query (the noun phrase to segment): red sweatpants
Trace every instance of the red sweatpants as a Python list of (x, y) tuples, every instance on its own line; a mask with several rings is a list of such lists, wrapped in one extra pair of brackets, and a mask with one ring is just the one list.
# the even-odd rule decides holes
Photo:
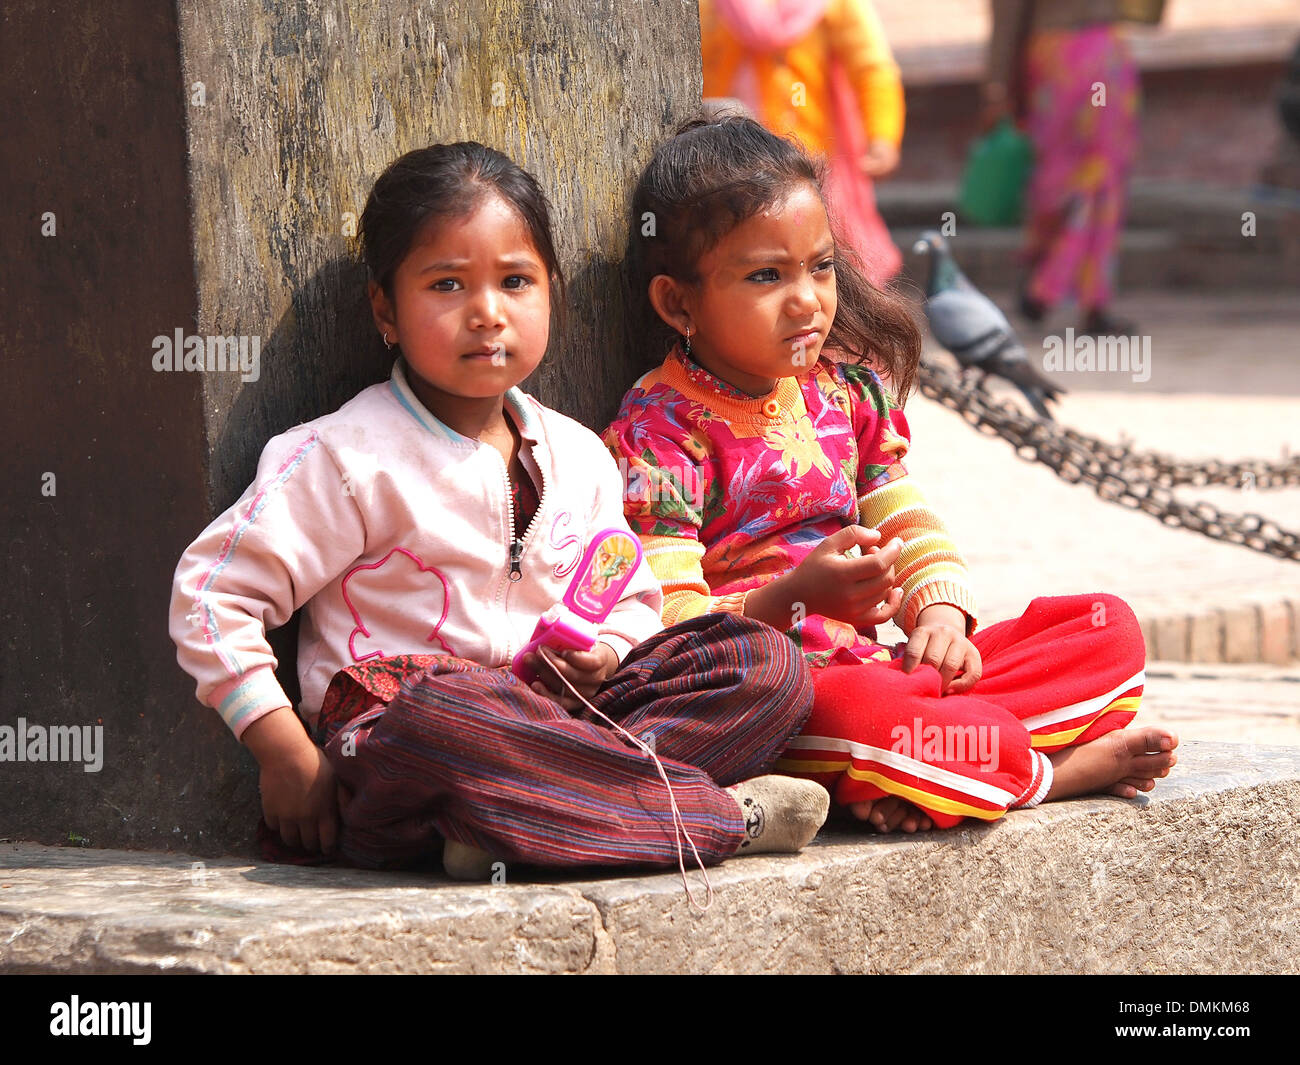
[(808, 723), (776, 763), (777, 771), (819, 780), (839, 805), (897, 795), (924, 810), (938, 827), (952, 827), (968, 816), (993, 821), (1010, 808), (1036, 805), (1048, 793), (1052, 769), (1045, 753), (1091, 740), (1128, 724), (1136, 713), (1144, 683), (1145, 645), (1136, 618), (1123, 599), (1100, 593), (1034, 599), (1019, 618), (994, 624), (970, 637), (982, 657), (983, 674), (971, 693), (940, 696), (940, 672), (926, 664), (904, 674), (900, 657), (888, 662), (830, 666), (814, 672), (815, 702)]

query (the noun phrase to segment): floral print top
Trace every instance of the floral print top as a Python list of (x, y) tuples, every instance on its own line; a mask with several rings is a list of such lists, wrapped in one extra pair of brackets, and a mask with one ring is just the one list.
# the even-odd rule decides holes
[[(908, 634), (921, 608), (936, 603), (954, 604), (968, 616), (968, 634), (975, 630), (976, 608), (965, 565), (946, 530), (903, 466), (911, 435), (903, 411), (872, 369), (822, 356), (806, 376), (782, 378), (769, 395), (753, 398), (714, 376), (678, 350), (631, 388), (604, 437), (625, 479), (625, 512), (664, 591), (664, 623), (671, 624), (710, 611), (743, 612), (746, 593), (796, 567), (824, 537), (855, 521), (880, 530), (882, 544), (898, 535), (905, 545), (895, 570), (905, 594), (896, 622)], [(788, 632), (814, 666), (888, 659), (892, 651), (876, 642), (876, 631), (817, 615), (805, 616), (795, 607)]]

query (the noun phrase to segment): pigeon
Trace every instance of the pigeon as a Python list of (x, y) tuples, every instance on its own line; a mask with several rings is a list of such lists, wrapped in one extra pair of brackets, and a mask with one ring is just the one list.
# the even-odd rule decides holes
[(925, 309), (931, 332), (936, 341), (956, 357), (964, 372), (977, 369), (982, 372), (981, 385), (987, 375), (1002, 377), (1016, 385), (1037, 414), (1046, 420), (1054, 420), (1046, 404), (1049, 399), (1055, 403), (1064, 390), (1035, 368), (1003, 312), (970, 282), (954, 261), (944, 237), (936, 231), (927, 229), (913, 247), (914, 252), (932, 256), (932, 262), (926, 292)]

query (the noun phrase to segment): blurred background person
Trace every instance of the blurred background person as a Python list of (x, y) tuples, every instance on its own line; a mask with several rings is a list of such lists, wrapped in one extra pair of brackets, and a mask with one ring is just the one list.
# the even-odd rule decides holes
[(876, 208), (873, 182), (897, 168), (904, 123), (904, 102), (900, 75), (875, 10), (868, 0), (699, 0), (705, 104), (721, 105), (739, 100), (753, 117), (778, 134), (795, 136), (812, 152), (824, 154), (829, 165), (826, 189), (832, 214), (839, 222), (839, 236), (855, 250), (870, 281), (881, 287), (899, 274), (903, 260)]
[(1027, 273), (1021, 289), (1020, 308), (1027, 320), (1039, 322), (1053, 309), (1073, 297), (1083, 313), (1082, 332), (1098, 335), (1132, 335), (1137, 326), (1111, 314), (1120, 239), (1126, 211), (1127, 183), (1138, 141), (1139, 75), (1119, 25), (1125, 21), (1158, 23), (1164, 11), (1162, 0), (991, 0), (993, 23), (983, 95), (982, 128), (990, 129), (1008, 115), (1017, 120), (1034, 144), (1035, 162), (1026, 197), (1025, 246), (1021, 254)]

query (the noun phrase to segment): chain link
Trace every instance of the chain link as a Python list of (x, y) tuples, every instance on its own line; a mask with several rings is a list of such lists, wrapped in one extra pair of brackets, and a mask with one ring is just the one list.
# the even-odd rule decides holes
[(1300, 485), (1300, 456), (1288, 456), (1281, 462), (1183, 462), (1155, 452), (1134, 452), (1125, 444), (1116, 444), (1030, 416), (1008, 403), (994, 400), (978, 385), (967, 385), (954, 371), (924, 359), (918, 377), (920, 392), (953, 410), (978, 431), (1007, 439), (1022, 459), (1044, 463), (1067, 482), (1090, 484), (1102, 499), (1150, 514), (1168, 526), (1185, 528), (1200, 534), (1283, 558), (1300, 560), (1300, 533), (1284, 529), (1262, 514), (1227, 514), (1205, 501), (1187, 504), (1177, 499), (1171, 489), (1184, 485), (1229, 485), (1239, 488), (1269, 489)]

